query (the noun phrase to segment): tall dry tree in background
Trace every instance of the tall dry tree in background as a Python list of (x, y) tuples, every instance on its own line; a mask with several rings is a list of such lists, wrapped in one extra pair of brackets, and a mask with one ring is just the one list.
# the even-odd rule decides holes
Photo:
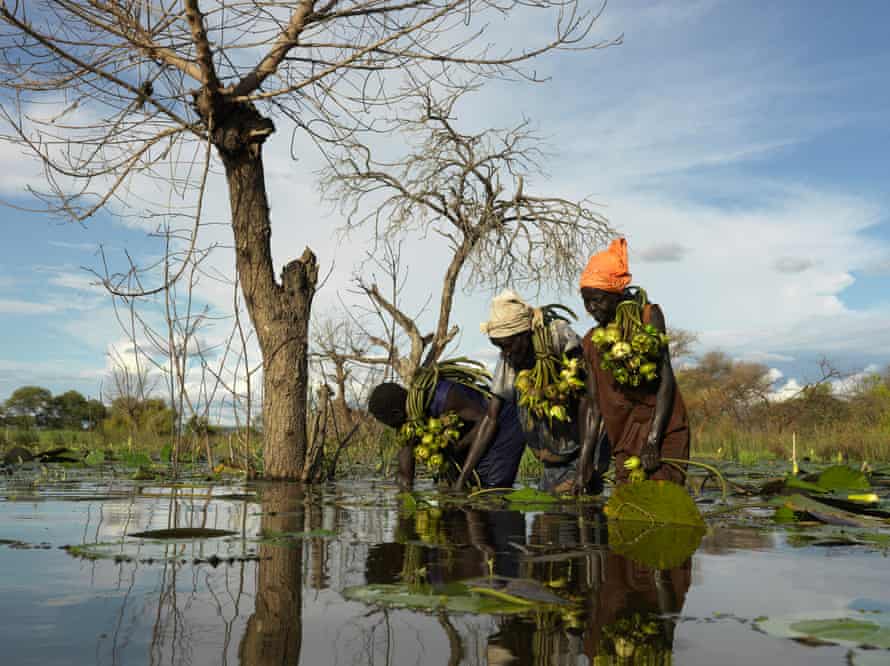
[[(270, 212), (263, 167), (262, 145), (276, 130), (274, 119), (293, 123), (323, 146), (374, 127), (375, 112), (417, 84), (462, 85), (463, 76), (523, 76), (522, 63), (553, 50), (595, 48), (608, 44), (589, 40), (598, 13), (585, 11), (581, 0), (476, 0), (312, 0), (267, 2), (255, 0), (0, 0), (0, 85), (5, 97), (1, 112), (13, 139), (37, 155), (44, 165), (48, 190), (41, 196), (49, 211), (82, 221), (109, 204), (146, 206), (140, 177), (155, 178), (154, 190), (192, 202), (196, 238), (209, 166), (214, 155), (222, 164), (228, 188), (237, 273), (263, 358), (264, 467), (267, 478), (298, 478), (306, 448), (308, 318), (317, 282), (317, 263), (310, 249), (285, 265), (278, 280), (272, 260)], [(490, 21), (508, 19), (518, 11), (525, 26), (555, 25), (552, 32), (538, 42), (497, 48), (486, 36)]]
[[(422, 364), (438, 360), (460, 329), (450, 323), (455, 294), (461, 276), (466, 289), (512, 286), (537, 290), (546, 285), (572, 286), (591, 251), (604, 243), (613, 233), (604, 217), (592, 210), (590, 202), (537, 194), (524, 184), (525, 180), (541, 173), (540, 162), (543, 155), (539, 141), (526, 120), (511, 129), (466, 133), (458, 128), (454, 107), (468, 88), (436, 98), (428, 89), (416, 94), (411, 116), (401, 121), (403, 130), (413, 142), (411, 153), (393, 160), (377, 159), (368, 145), (354, 141), (342, 143), (344, 151), (324, 174), (323, 182), (330, 197), (344, 206), (349, 230), (373, 224), (376, 237), (392, 241), (413, 234), (438, 236), (451, 253), (438, 299), (438, 312), (433, 332), (423, 335), (415, 317), (409, 315), (376, 284), (358, 278), (358, 285), (381, 313), (389, 315), (408, 339), (410, 350), (401, 354), (385, 341), (376, 341), (390, 356), (392, 365), (407, 383)], [(398, 284), (398, 266), (389, 265), (387, 273)]]

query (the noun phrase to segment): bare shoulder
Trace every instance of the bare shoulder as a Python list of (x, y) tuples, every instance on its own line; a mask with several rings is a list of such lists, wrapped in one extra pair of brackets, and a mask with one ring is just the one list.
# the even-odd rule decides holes
[(659, 304), (655, 303), (649, 303), (646, 308), (646, 322), (654, 326), (658, 329), (663, 332), (666, 330), (666, 321), (662, 310)]

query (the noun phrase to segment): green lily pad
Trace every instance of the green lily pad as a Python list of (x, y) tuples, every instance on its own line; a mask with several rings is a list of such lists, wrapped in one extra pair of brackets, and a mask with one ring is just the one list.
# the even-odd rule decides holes
[(445, 589), (440, 589), (430, 586), (415, 586), (404, 584), (375, 584), (346, 588), (342, 595), (347, 599), (369, 604), (431, 612), (442, 610), (454, 613), (490, 614), (503, 615), (527, 613), (536, 609), (534, 604), (519, 602), (486, 594), (471, 592), (468, 586), (461, 584), (451, 584)]
[(704, 527), (704, 521), (695, 503), (683, 487), (667, 481), (647, 481), (625, 484), (615, 488), (604, 508), (606, 515), (613, 520), (644, 522), (653, 525), (682, 525), (698, 527)]
[(799, 514), (804, 514), (816, 520), (829, 524), (856, 527), (880, 526), (886, 524), (882, 520), (844, 510), (803, 495), (795, 494), (783, 499), (783, 505), (790, 510)]
[(504, 497), (508, 502), (515, 503), (525, 503), (548, 504), (558, 502), (558, 498), (553, 495), (529, 487), (525, 487), (518, 490), (507, 493)]
[(126, 466), (136, 468), (150, 467), (152, 463), (151, 459), (146, 453), (140, 452), (130, 452), (128, 451), (121, 454), (120, 457), (121, 462)]
[(509, 493), (503, 496), (508, 502), (509, 509), (524, 512), (538, 512), (547, 511), (553, 509), (553, 505), (561, 501), (556, 496), (531, 488), (526, 487)]
[(706, 531), (704, 527), (680, 527), (673, 525), (648, 525), (641, 521), (608, 521), (609, 548), (614, 552), (627, 558), (654, 569), (665, 570), (682, 565), (697, 550)]
[(88, 454), (84, 460), (85, 464), (89, 466), (94, 466), (99, 465), (105, 462), (105, 454), (101, 451), (93, 451)]
[(789, 626), (790, 630), (822, 640), (852, 643), (890, 649), (890, 628), (882, 627), (877, 623), (863, 620), (848, 618), (838, 618), (840, 619), (806, 620), (794, 623)]
[(821, 494), (827, 492), (827, 489), (817, 483), (806, 481), (794, 475), (789, 475), (785, 480), (784, 487), (799, 490)]
[(782, 505), (778, 507), (775, 511), (773, 519), (776, 523), (792, 523), (797, 522), (798, 518), (796, 513), (790, 507)]
[[(863, 613), (851, 608), (846, 610), (815, 613), (808, 617), (794, 616), (771, 618), (765, 621), (755, 623), (760, 630), (774, 636), (799, 639), (803, 638), (852, 647), (868, 647), (877, 649), (890, 650), (890, 614), (878, 611)], [(885, 661), (888, 655), (885, 651), (884, 655)]]
[(816, 483), (820, 487), (824, 490), (828, 491), (841, 490), (855, 490), (866, 491), (871, 490), (871, 485), (866, 475), (862, 472), (843, 465), (836, 465), (828, 468), (821, 472)]

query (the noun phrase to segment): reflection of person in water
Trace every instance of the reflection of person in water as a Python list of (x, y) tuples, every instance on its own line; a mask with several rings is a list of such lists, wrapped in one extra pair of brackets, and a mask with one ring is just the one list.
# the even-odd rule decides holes
[(585, 652), (593, 662), (604, 656), (635, 659), (633, 663), (669, 664), (676, 622), (671, 615), (681, 612), (691, 581), (691, 558), (682, 565), (669, 570), (658, 571), (611, 552), (605, 558), (604, 575), (596, 597), (592, 598), (585, 638)]
[(585, 654), (593, 664), (615, 663), (616, 659), (630, 658), (627, 663), (670, 664), (675, 622), (667, 615), (681, 612), (691, 580), (691, 559), (674, 569), (659, 571), (612, 552), (606, 548), (607, 536), (606, 523), (601, 514), (591, 507), (585, 507), (579, 514), (547, 512), (535, 515), (528, 544), (529, 554), (524, 557), (522, 575), (538, 580), (568, 599), (583, 600), (585, 613), (575, 622), (571, 616), (542, 621), (542, 618), (512, 617), (500, 622), (499, 631), (489, 638), (489, 663), (517, 666), (559, 663), (576, 663)]
[(513, 544), (523, 544), (525, 540), (525, 520), (522, 513), (515, 511), (483, 511), (471, 509), (453, 509), (421, 508), (408, 515), (400, 516), (396, 534), (396, 543), (377, 544), (371, 548), (366, 565), (366, 578), (369, 583), (409, 582), (421, 571), (426, 582), (437, 584), (453, 582), (491, 575), (519, 577), (519, 551)]
[(486, 652), (488, 664), (516, 666), (582, 662), (584, 655), (595, 665), (630, 658), (626, 663), (669, 664), (675, 629), (674, 615), (682, 610), (691, 579), (691, 559), (670, 570), (656, 570), (609, 550), (607, 522), (599, 509), (586, 504), (571, 511), (535, 513), (526, 539), (526, 516), (516, 511), (489, 511), (474, 509), (421, 510), (401, 517), (398, 532), (401, 543), (373, 546), (369, 555), (366, 573), (368, 583), (411, 582), (411, 576), (424, 572), (416, 581), (436, 585), (473, 579), (479, 586), (490, 580), (512, 596), (527, 596), (533, 607), (541, 600), (560, 598), (545, 611), (497, 618), (498, 630), (489, 637)]

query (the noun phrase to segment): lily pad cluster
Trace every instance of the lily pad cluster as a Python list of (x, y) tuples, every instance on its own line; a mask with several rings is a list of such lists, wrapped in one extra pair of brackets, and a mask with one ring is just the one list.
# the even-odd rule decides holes
[(448, 412), (438, 417), (429, 417), (425, 419), (405, 423), (399, 433), (404, 443), (413, 446), (415, 459), (426, 466), (433, 474), (440, 474), (446, 462), (448, 449), (460, 438), (460, 430), (463, 423), (455, 412)]
[(534, 367), (518, 372), (515, 384), (518, 395), (518, 404), (526, 409), (533, 419), (566, 422), (571, 420), (569, 405), (574, 397), (584, 389), (584, 382), (579, 358), (570, 358), (564, 354), (560, 357), (553, 353), (550, 342), (550, 324), (556, 320), (569, 321), (561, 312), (577, 318), (570, 309), (558, 304), (552, 304), (541, 308), (541, 316), (532, 329), (532, 339), (535, 355)]
[(615, 319), (606, 326), (596, 328), (591, 334), (591, 341), (600, 353), (601, 358), (600, 365), (601, 369), (611, 372), (617, 384), (635, 387), (657, 380), (658, 363), (669, 341), (668, 336), (657, 329), (651, 324), (644, 324), (642, 320), (643, 309), (647, 302), (645, 291), (640, 288), (633, 299), (622, 301), (617, 307)]

